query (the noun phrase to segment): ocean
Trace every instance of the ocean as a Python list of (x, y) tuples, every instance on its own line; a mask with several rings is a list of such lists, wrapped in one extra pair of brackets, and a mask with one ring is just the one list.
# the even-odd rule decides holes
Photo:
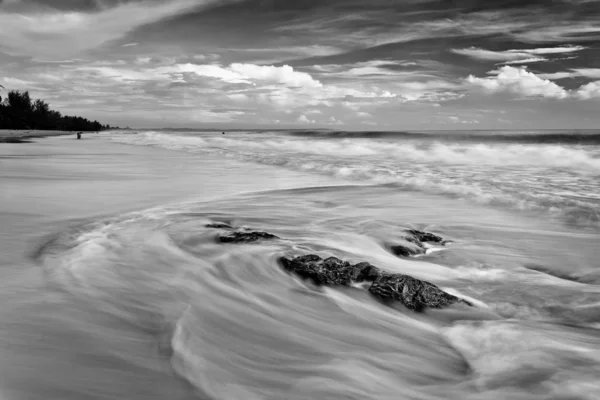
[[(0, 147), (1, 208), (0, 213), (0, 259), (3, 271), (0, 304), (0, 399), (213, 399), (217, 400), (376, 399), (599, 399), (600, 389), (600, 131), (419, 132), (243, 131), (139, 131), (86, 134), (82, 140), (60, 137)], [(308, 254), (338, 257), (353, 263), (365, 261), (391, 273), (406, 274), (434, 284), (471, 304), (415, 313), (398, 304), (382, 304), (362, 287), (319, 287), (286, 273), (277, 262), (281, 256), (293, 257)], [(440, 234), (448, 243), (415, 257), (398, 257), (389, 250), (409, 228)], [(206, 226), (215, 223), (276, 234), (280, 239), (247, 244), (218, 244), (220, 231)]]

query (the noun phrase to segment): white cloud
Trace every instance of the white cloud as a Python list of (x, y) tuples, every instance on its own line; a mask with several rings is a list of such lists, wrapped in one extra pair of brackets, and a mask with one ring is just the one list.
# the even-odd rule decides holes
[(507, 92), (516, 94), (525, 97), (539, 97), (561, 99), (567, 98), (569, 94), (565, 89), (549, 80), (541, 78), (524, 68), (520, 68), (508, 66), (504, 66), (499, 69), (489, 73), (495, 76), (481, 78), (471, 75), (465, 80), (472, 85), (482, 87), (487, 91), (492, 93), (499, 92)]
[(563, 47), (545, 48), (521, 49), (513, 49), (502, 51), (492, 51), (476, 47), (472, 47), (460, 49), (451, 49), (453, 53), (467, 56), (475, 59), (487, 61), (495, 61), (507, 64), (528, 63), (549, 61), (549, 59), (544, 57), (540, 57), (540, 55), (546, 55), (572, 53), (586, 49), (586, 47), (580, 46), (561, 46)]
[(464, 55), (469, 57), (481, 60), (494, 61), (506, 61), (524, 59), (522, 58), (530, 57), (530, 54), (523, 52), (524, 53), (519, 53), (507, 51), (494, 51), (486, 50), (481, 48), (473, 47), (461, 49), (452, 49), (451, 51), (456, 54)]
[(547, 79), (561, 79), (579, 77), (585, 77), (595, 79), (600, 79), (600, 68), (579, 68), (575, 69), (572, 69), (568, 71), (562, 71), (553, 73), (539, 74), (537, 76)]
[(548, 59), (540, 57), (531, 57), (533, 58), (529, 58), (517, 60), (507, 61), (503, 63), (509, 65), (520, 64), (525, 64), (548, 61)]
[(339, 120), (338, 121), (335, 117), (331, 116), (328, 122), (331, 125), (343, 125), (343, 122)]
[(11, 77), (4, 77), (3, 80), (6, 85), (10, 85), (14, 87), (23, 88), (25, 88), (29, 86), (35, 85), (35, 83), (34, 82), (20, 79)]
[(303, 72), (295, 71), (292, 66), (284, 65), (280, 67), (274, 66), (263, 66), (252, 64), (243, 64), (235, 63), (230, 65), (229, 70), (247, 78), (260, 81), (282, 84), (291, 87), (300, 87), (319, 88), (323, 86), (320, 82), (312, 78), (310, 74)]
[[(583, 46), (561, 46), (563, 47), (543, 48), (539, 48), (523, 50), (526, 52), (532, 54), (557, 54), (570, 53), (580, 51), (587, 48)], [(511, 51), (524, 51), (522, 50), (508, 50)]]
[[(75, 54), (86, 50), (95, 48), (107, 42), (120, 39), (138, 27), (180, 14), (190, 9), (208, 5), (215, 0), (172, 0), (163, 2), (135, 2), (123, 3), (111, 8), (105, 8), (97, 12), (89, 13), (72, 11), (64, 12), (46, 8), (30, 14), (5, 12), (0, 12), (0, 24), (2, 31), (0, 38), (0, 50), (15, 55), (27, 55), (54, 59)], [(0, 2), (0, 10), (4, 6)]]
[(218, 65), (206, 64), (194, 64), (189, 63), (185, 64), (178, 64), (173, 66), (160, 69), (166, 73), (172, 72), (189, 73), (193, 73), (199, 76), (201, 76), (219, 79), (226, 82), (233, 83), (244, 83), (251, 84), (251, 82), (244, 76), (230, 69), (222, 67)]
[(249, 100), (248, 96), (242, 93), (235, 93), (227, 95), (228, 98), (234, 101), (240, 102), (244, 102)]
[(371, 114), (367, 112), (358, 112), (356, 115), (362, 118), (368, 118), (372, 117), (372, 114)]
[(132, 47), (137, 46), (140, 44), (136, 42), (131, 42), (133, 43), (128, 43), (121, 46), (124, 47)]
[(576, 91), (575, 96), (581, 99), (588, 100), (586, 99), (600, 98), (600, 81), (595, 81), (589, 83), (582, 86)]
[(301, 124), (313, 124), (317, 122), (313, 120), (311, 120), (304, 115), (301, 115), (296, 121)]
[(479, 124), (479, 121), (474, 119), (463, 119), (457, 116), (448, 116), (449, 121), (456, 124)]

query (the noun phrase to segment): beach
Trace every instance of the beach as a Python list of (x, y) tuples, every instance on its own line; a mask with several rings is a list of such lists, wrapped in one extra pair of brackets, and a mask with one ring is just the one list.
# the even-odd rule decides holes
[[(592, 399), (600, 397), (600, 266), (598, 262), (600, 147), (592, 142), (529, 144), (527, 140), (504, 138), (445, 140), (426, 136), (370, 138), (362, 135), (314, 136), (300, 132), (139, 132), (133, 134), (111, 131), (75, 138), (75, 132), (49, 134), (30, 143), (0, 143), (0, 261), (2, 268), (0, 347), (0, 399), (394, 399), (545, 399), (549, 398)], [(286, 272), (276, 260), (308, 254), (369, 263), (390, 273), (404, 274), (430, 282), (470, 303), (416, 313), (398, 304), (383, 304), (361, 287), (318, 287)], [(402, 242), (409, 228), (432, 232), (446, 239), (447, 245), (430, 246), (419, 256), (399, 257), (389, 249)], [(213, 223), (276, 235), (278, 240), (236, 244), (218, 243), (224, 231), (207, 227)]]
[(67, 131), (34, 130), (16, 130), (2, 129), (0, 132), (0, 143), (13, 143), (30, 142), (34, 139), (39, 138), (53, 137), (60, 136), (66, 136), (71, 135), (76, 136), (77, 132)]

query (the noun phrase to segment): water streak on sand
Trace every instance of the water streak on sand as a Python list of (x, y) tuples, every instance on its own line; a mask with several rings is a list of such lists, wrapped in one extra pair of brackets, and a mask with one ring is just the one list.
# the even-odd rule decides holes
[[(553, 144), (533, 153), (529, 144), (455, 141), (348, 138), (315, 140), (289, 133), (189, 133), (141, 132), (136, 135), (101, 134), (85, 142), (60, 138), (30, 145), (33, 156), (0, 158), (9, 193), (19, 193), (0, 215), (0, 222), (24, 237), (3, 236), (1, 256), (12, 253), (11, 267), (5, 270), (2, 305), (0, 389), (6, 398), (223, 399), (420, 399), (596, 399), (600, 397), (600, 266), (598, 262), (599, 234), (594, 225), (598, 210), (597, 147)], [(361, 287), (317, 287), (284, 271), (276, 260), (306, 254), (338, 257), (352, 263), (366, 261), (390, 273), (407, 274), (430, 282), (474, 305), (415, 313), (398, 303), (382, 304)], [(450, 241), (441, 251), (430, 251), (418, 257), (395, 257), (389, 246), (406, 243), (407, 229), (428, 230)], [(218, 243), (216, 223), (269, 232), (281, 239), (245, 244)], [(23, 241), (30, 259), (15, 262), (17, 249)], [(30, 213), (34, 204), (44, 204), (45, 215)], [(48, 156), (60, 147), (60, 160)], [(564, 224), (569, 212), (582, 214), (570, 220)]]

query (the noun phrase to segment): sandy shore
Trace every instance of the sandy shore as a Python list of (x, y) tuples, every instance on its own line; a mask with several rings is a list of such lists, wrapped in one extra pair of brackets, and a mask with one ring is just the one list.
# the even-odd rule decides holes
[[(31, 142), (31, 139), (38, 138), (58, 136), (71, 135), (76, 135), (77, 132), (73, 131), (68, 131), (24, 130), (0, 130), (0, 143), (26, 143)], [(96, 132), (84, 132), (84, 134), (90, 134)]]

